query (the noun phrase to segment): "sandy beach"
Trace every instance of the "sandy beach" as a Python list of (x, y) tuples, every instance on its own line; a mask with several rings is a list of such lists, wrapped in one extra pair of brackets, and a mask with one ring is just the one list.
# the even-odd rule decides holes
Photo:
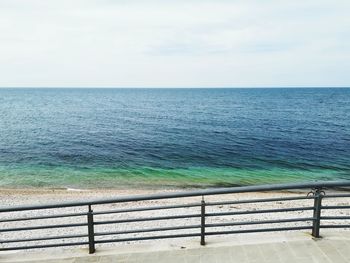
[[(168, 190), (154, 189), (96, 190), (30, 189), (0, 189), (1, 207), (8, 207), (26, 205), (35, 205), (75, 201), (82, 201), (107, 198), (112, 198), (131, 195), (139, 195), (168, 192), (176, 192), (185, 191), (178, 189)], [(184, 219), (165, 220), (153, 221), (95, 225), (95, 233), (131, 230), (146, 228), (179, 226), (200, 224), (200, 218), (188, 218)], [(299, 207), (310, 207), (314, 204), (312, 199), (306, 200), (284, 201), (249, 204), (237, 204), (208, 206), (206, 212), (227, 212)], [(206, 223), (222, 223), (297, 218), (296, 217), (308, 218), (312, 217), (312, 211), (301, 211), (274, 213), (241, 215), (214, 217), (208, 217)], [(114, 220), (147, 217), (166, 216), (185, 214), (197, 214), (201, 211), (199, 206), (190, 208), (184, 208), (126, 213), (99, 215), (94, 216), (95, 222), (109, 220)], [(1, 232), (1, 240), (75, 234), (87, 234), (87, 227), (77, 227), (11, 232)], [(130, 203), (99, 205), (93, 206), (94, 212), (137, 207), (177, 204), (184, 204), (200, 202), (200, 196), (190, 198), (180, 198), (167, 200), (147, 201), (142, 201)], [(205, 196), (205, 202), (285, 197), (296, 196), (305, 196), (308, 191), (296, 191), (294, 192), (267, 192)], [(86, 223), (86, 215), (77, 217), (67, 217), (58, 219), (30, 220), (25, 221), (0, 223), (1, 229), (43, 225), (81, 223)], [(36, 211), (15, 212), (0, 215), (2, 219), (17, 217), (25, 217), (71, 213), (87, 212), (87, 206), (56, 209), (48, 209)], [(211, 228), (207, 231), (216, 231), (242, 229), (282, 227), (289, 226), (311, 226), (311, 221), (305, 222), (293, 222), (273, 224), (265, 224), (246, 226), (239, 226), (220, 228)], [(165, 231), (152, 233), (97, 236), (97, 240), (171, 234), (178, 233), (198, 233), (200, 229), (188, 229), (177, 231)], [(48, 241), (40, 241), (16, 243), (10, 245), (23, 245), (42, 244), (66, 242), (77, 242), (86, 241), (88, 238), (78, 238)], [(327, 198), (323, 200), (323, 205), (350, 205), (350, 198)], [(340, 210), (323, 210), (323, 216), (350, 216), (349, 208)], [(323, 221), (329, 224), (349, 224), (349, 220), (339, 220), (337, 221)], [(175, 244), (181, 244), (183, 238), (169, 241)], [(101, 244), (101, 246), (112, 246), (113, 244)], [(312, 230), (301, 230), (309, 234)], [(146, 243), (155, 241), (142, 241)], [(3, 243), (3, 247), (8, 246)], [(194, 240), (200, 239), (195, 237)]]

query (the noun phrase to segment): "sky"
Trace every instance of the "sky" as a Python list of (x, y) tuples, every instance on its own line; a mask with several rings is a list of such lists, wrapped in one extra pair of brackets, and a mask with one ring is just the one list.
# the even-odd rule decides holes
[(263, 87), (350, 86), (350, 0), (345, 0), (192, 0), (44, 0), (0, 0), (0, 87)]

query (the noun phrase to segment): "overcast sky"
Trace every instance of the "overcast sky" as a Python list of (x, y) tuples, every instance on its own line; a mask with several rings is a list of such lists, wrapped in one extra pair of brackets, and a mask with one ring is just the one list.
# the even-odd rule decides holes
[(0, 0), (0, 86), (53, 87), (220, 87), (293, 86), (350, 86), (350, 0), (211, 0), (175, 0), (171, 1), (119, 0)]

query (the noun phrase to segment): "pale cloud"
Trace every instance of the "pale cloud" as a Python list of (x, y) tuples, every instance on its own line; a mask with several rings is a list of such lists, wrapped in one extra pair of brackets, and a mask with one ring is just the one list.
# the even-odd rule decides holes
[(137, 0), (122, 1), (90, 0), (0, 0), (0, 86), (107, 86), (116, 87), (145, 86), (149, 87), (242, 86), (344, 86), (350, 85), (350, 77), (347, 71), (350, 66), (350, 20), (348, 13), (350, 2), (341, 0), (327, 1), (323, 0), (271, 1), (218, 0), (214, 1), (184, 0), (177, 1)]

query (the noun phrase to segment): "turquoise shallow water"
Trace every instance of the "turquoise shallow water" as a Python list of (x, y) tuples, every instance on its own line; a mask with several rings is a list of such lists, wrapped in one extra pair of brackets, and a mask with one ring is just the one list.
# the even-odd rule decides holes
[(204, 187), (323, 180), (350, 179), (350, 89), (159, 89), (0, 89), (0, 187), (66, 187), (89, 188), (109, 187), (113, 188), (142, 187)]

